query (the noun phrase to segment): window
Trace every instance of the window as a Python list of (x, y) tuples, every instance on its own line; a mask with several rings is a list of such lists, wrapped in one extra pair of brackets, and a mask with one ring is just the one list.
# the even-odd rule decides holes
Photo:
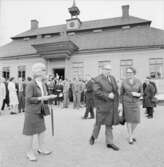
[(83, 62), (73, 62), (72, 67), (73, 75), (73, 79), (75, 77), (76, 78), (77, 77), (81, 79), (85, 78), (84, 77), (84, 66)]
[(2, 71), (3, 78), (8, 79), (10, 78), (10, 68), (8, 67), (4, 67), (3, 66)]
[(126, 70), (128, 67), (132, 67), (133, 65), (133, 60), (129, 59), (127, 60), (120, 60), (120, 79), (125, 79), (126, 75)]
[(18, 66), (18, 78), (22, 78), (25, 79), (26, 75), (26, 70), (25, 66)]
[(164, 70), (163, 65), (163, 58), (153, 58), (149, 59), (149, 70), (151, 77), (158, 79), (159, 79), (163, 77)]
[(101, 74), (104, 66), (108, 64), (110, 65), (112, 63), (108, 60), (104, 61), (99, 61), (98, 64), (98, 73)]

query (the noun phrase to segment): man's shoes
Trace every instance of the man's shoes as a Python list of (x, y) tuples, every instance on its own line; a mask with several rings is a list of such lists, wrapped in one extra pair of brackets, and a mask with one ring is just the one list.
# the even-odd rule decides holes
[(16, 114), (18, 113), (12, 112), (9, 113), (12, 115)]
[(134, 142), (134, 140), (137, 140), (133, 138), (130, 138), (128, 141), (128, 143), (132, 145)]
[(37, 161), (37, 159), (33, 153), (27, 153), (26, 155), (29, 160), (32, 161)]
[(82, 119), (86, 119), (88, 118), (84, 116), (83, 118), (82, 116)]
[(42, 151), (38, 149), (37, 152), (40, 154), (45, 155), (49, 155), (53, 152), (49, 151)]
[(94, 119), (94, 117), (92, 116), (90, 117), (88, 118), (90, 119)]
[(136, 142), (137, 141), (136, 138), (131, 139), (134, 141), (132, 142)]
[(133, 141), (129, 141), (128, 143), (132, 145), (133, 143)]
[(148, 115), (147, 118), (150, 119), (154, 117), (152, 115)]
[(111, 144), (107, 144), (107, 148), (110, 148), (116, 151), (119, 151), (119, 147), (115, 146), (117, 145)]
[(92, 135), (89, 142), (90, 142), (90, 145), (94, 145), (95, 141), (95, 139)]

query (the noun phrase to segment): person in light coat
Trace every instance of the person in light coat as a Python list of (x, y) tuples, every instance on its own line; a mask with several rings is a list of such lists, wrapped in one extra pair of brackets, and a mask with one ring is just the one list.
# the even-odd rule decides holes
[(19, 102), (18, 101), (18, 97), (16, 88), (15, 79), (13, 76), (12, 78), (10, 78), (8, 85), (9, 95), (9, 99), (11, 112), (9, 113), (14, 114), (18, 113), (18, 106)]

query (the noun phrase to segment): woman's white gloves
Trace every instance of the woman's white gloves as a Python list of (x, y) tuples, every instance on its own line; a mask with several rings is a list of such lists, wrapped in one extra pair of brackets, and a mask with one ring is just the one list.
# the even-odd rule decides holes
[(114, 99), (114, 93), (112, 92), (111, 93), (110, 92), (108, 96), (110, 99)]
[(131, 92), (132, 94), (132, 96), (136, 97), (140, 97), (141, 95), (141, 93), (135, 92)]

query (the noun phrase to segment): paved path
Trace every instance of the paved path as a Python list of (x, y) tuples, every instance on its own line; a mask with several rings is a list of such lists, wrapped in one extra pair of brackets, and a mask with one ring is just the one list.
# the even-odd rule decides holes
[[(55, 126), (55, 136), (51, 138), (51, 126), (49, 117), (46, 118), (47, 126), (46, 136), (47, 142), (48, 147), (53, 150), (53, 154), (49, 156), (41, 156), (37, 155), (39, 161), (35, 162), (31, 162), (27, 160), (25, 156), (26, 144), (26, 137), (22, 135), (22, 127), (24, 118), (23, 114), (15, 115), (2, 115), (0, 118), (0, 167), (164, 167), (164, 107), (157, 107), (154, 119), (149, 119), (149, 120), (144, 117), (144, 113), (142, 110), (142, 122), (138, 127), (136, 133), (137, 143), (133, 145), (129, 145), (127, 141), (127, 135), (125, 126), (120, 126), (114, 127), (114, 135), (115, 143), (120, 147), (120, 151), (116, 152), (112, 150), (105, 147), (104, 128), (103, 126), (99, 137), (94, 146), (90, 146), (88, 142), (93, 126), (94, 120), (82, 120), (81, 117), (84, 113), (84, 109), (80, 109), (79, 111), (71, 109), (61, 109), (55, 108), (54, 114)], [(35, 140), (35, 147), (37, 150), (37, 143)]]

